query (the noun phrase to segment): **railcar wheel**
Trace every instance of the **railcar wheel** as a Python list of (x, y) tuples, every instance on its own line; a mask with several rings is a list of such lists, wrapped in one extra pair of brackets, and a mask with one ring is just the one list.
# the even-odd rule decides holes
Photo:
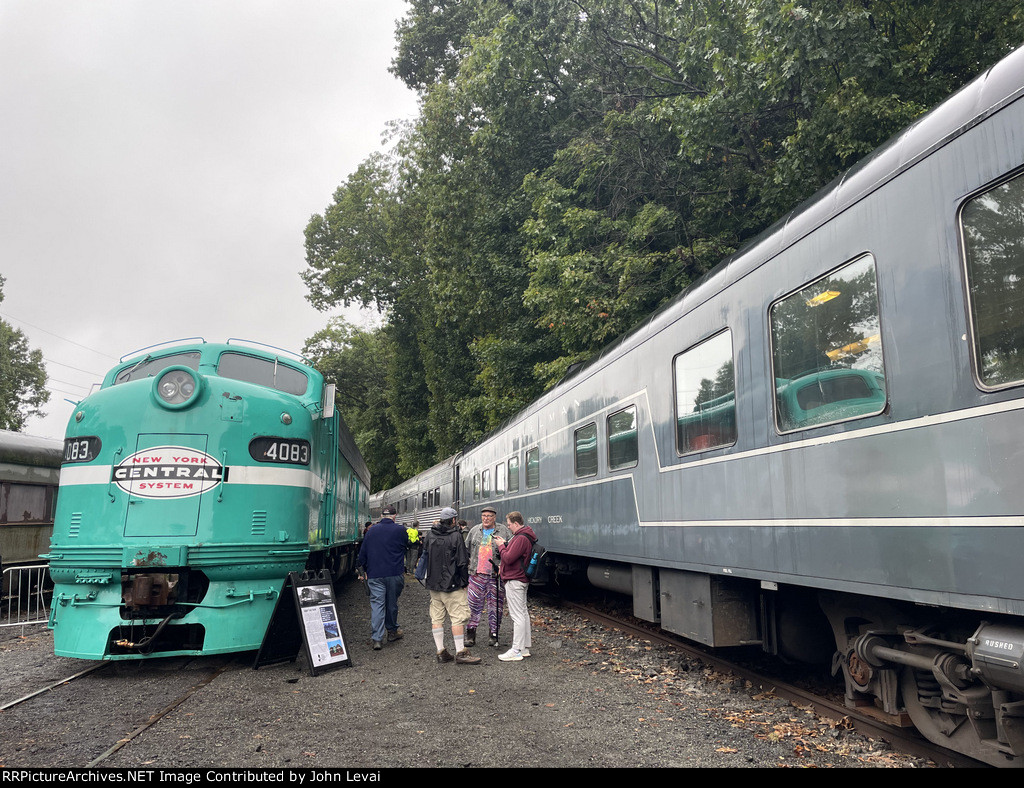
[[(917, 730), (926, 738), (935, 744), (995, 766), (1024, 766), (1024, 759), (1016, 758), (996, 742), (993, 720), (980, 720), (972, 722), (964, 705), (944, 698), (940, 684), (930, 672), (918, 670), (908, 666), (903, 669), (901, 677), (901, 693), (904, 706)], [(987, 738), (990, 732), (993, 738)]]

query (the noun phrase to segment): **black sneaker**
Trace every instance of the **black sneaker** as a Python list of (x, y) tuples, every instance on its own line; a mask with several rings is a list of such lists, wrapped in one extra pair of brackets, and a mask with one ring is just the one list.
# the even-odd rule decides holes
[(489, 645), (492, 647), (498, 647), (499, 643), (497, 634), (493, 634), (490, 636)]
[(465, 634), (465, 647), (471, 647), (475, 645), (476, 628), (467, 628)]

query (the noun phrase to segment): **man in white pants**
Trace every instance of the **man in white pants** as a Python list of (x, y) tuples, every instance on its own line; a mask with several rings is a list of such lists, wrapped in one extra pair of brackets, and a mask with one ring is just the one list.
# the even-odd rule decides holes
[(527, 594), (529, 579), (526, 574), (526, 565), (530, 558), (537, 537), (530, 527), (526, 525), (520, 512), (512, 512), (507, 515), (506, 523), (513, 536), (508, 542), (497, 536), (493, 537), (500, 559), (500, 578), (503, 583), (510, 616), (513, 622), (513, 641), (511, 649), (498, 656), (501, 661), (520, 661), (525, 657), (529, 657), (532, 644), (530, 618), (527, 605)]

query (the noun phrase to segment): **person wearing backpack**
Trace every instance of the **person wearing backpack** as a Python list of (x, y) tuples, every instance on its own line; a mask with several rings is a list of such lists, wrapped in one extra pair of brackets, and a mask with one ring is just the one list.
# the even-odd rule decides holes
[(500, 578), (503, 583), (510, 616), (513, 622), (513, 640), (511, 649), (498, 656), (501, 661), (518, 661), (531, 656), (530, 649), (532, 645), (531, 626), (527, 603), (527, 591), (530, 583), (526, 571), (526, 564), (530, 559), (537, 537), (531, 528), (525, 524), (521, 512), (510, 512), (506, 518), (506, 523), (513, 536), (507, 541), (495, 535), (494, 540), (500, 560)]
[[(446, 506), (440, 513), (441, 519), (433, 525), (424, 540), (424, 547), (426, 576), (424, 583), (430, 595), (430, 615), (433, 637), (437, 651), (437, 662), (442, 663), (454, 661), (458, 664), (480, 664), (481, 658), (472, 655), (465, 646), (465, 623), (470, 616), (467, 598), (468, 572), (468, 550), (456, 523), (457, 511)], [(444, 643), (444, 626), (446, 615), (450, 620), (456, 652), (454, 658), (446, 649)]]

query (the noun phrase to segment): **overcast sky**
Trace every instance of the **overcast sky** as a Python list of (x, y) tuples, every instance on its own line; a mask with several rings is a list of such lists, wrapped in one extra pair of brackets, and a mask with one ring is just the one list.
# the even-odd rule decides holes
[(0, 272), (6, 279), (0, 317), (22, 330), (46, 358), (51, 392), (47, 418), (29, 421), (27, 433), (62, 438), (73, 406), (125, 353), (156, 343), (196, 335), (215, 342), (238, 336), (295, 351), (332, 316), (315, 311), (305, 299), (303, 232), (309, 217), (326, 209), (334, 191), (368, 154), (381, 149), (388, 122), (416, 117), (416, 96), (387, 71), (395, 47), (394, 26), (407, 7), (399, 0), (0, 0)]

